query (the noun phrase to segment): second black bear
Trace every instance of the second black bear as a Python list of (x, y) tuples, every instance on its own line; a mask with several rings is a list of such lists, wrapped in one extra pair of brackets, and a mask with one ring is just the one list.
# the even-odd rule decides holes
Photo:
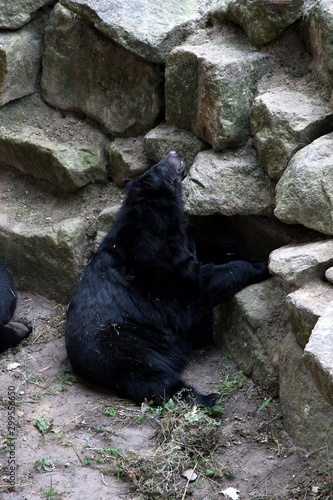
[(17, 294), (11, 274), (2, 262), (0, 260), (0, 353), (11, 347), (17, 346), (21, 340), (29, 335), (31, 328), (19, 321), (10, 321), (15, 311), (17, 300)]
[(193, 246), (187, 235), (183, 221), (182, 182), (185, 165), (175, 152), (171, 152), (137, 180), (128, 182), (126, 198), (110, 231), (101, 243), (78, 283), (69, 307), (65, 333), (67, 353), (74, 370), (86, 379), (110, 389), (119, 395), (138, 402), (153, 400), (157, 404), (174, 396), (178, 391), (182, 391), (182, 397), (188, 400), (194, 399), (199, 405), (210, 406), (216, 402), (217, 394), (202, 395), (182, 380), (180, 374), (188, 360), (191, 349), (207, 341), (207, 329), (198, 325), (197, 314), (202, 306), (209, 308), (229, 299), (244, 287), (268, 277), (267, 262), (255, 264), (244, 261), (235, 261), (224, 265), (203, 264), (197, 260)]

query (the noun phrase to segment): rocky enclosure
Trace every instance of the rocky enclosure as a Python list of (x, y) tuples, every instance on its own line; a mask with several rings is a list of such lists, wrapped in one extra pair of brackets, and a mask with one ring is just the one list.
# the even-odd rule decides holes
[(333, 68), (332, 64), (333, 10), (332, 0), (232, 0), (144, 1), (42, 0), (0, 0), (0, 257), (12, 271), (19, 289), (37, 292), (63, 303), (68, 302), (90, 247), (94, 248), (109, 228), (123, 195), (123, 178), (136, 177), (173, 148), (186, 160), (188, 175), (184, 182), (185, 207), (190, 226), (208, 241), (227, 239), (241, 251), (243, 258), (262, 258), (269, 253), (272, 279), (241, 291), (232, 301), (215, 310), (215, 343), (230, 352), (246, 375), (280, 395), (286, 428), (297, 444), (313, 452), (321, 468), (333, 463), (333, 239)]

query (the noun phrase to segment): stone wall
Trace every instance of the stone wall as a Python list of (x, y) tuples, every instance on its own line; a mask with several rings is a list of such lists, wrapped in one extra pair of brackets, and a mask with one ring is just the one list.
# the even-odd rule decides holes
[(64, 302), (68, 301), (84, 264), (88, 249), (95, 247), (108, 229), (123, 197), (123, 178), (138, 176), (173, 148), (182, 155), (188, 167), (183, 191), (187, 219), (209, 240), (235, 240), (244, 258), (259, 258), (270, 253), (271, 280), (241, 291), (232, 301), (215, 310), (215, 342), (229, 351), (246, 374), (281, 397), (286, 427), (297, 444), (311, 451), (322, 468), (333, 462), (333, 339), (331, 324), (333, 297), (332, 277), (333, 255), (333, 68), (332, 64), (333, 8), (332, 0), (284, 0), (265, 2), (258, 0), (115, 1), (71, 0), (0, 0), (0, 256), (12, 271), (19, 289), (38, 292)]

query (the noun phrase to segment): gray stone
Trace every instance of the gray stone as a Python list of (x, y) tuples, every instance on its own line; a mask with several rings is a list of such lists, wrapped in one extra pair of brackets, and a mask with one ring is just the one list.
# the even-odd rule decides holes
[(331, 267), (325, 271), (325, 277), (329, 282), (333, 284), (333, 267)]
[(214, 18), (221, 19), (223, 22), (226, 18), (226, 16), (228, 5), (231, 0), (213, 0), (210, 9), (210, 15)]
[(259, 45), (266, 44), (278, 37), (285, 29), (296, 21), (302, 14), (305, 0), (281, 0), (277, 1), (253, 0), (231, 0), (228, 5), (227, 12), (227, 18), (232, 21), (240, 25), (246, 32), (249, 38), (254, 44)]
[(300, 223), (307, 227), (326, 234), (333, 235), (333, 229), (333, 134), (327, 134), (313, 142), (296, 153), (290, 161), (276, 188), (276, 203), (275, 216), (287, 224)]
[(316, 278), (322, 278), (326, 269), (333, 264), (333, 240), (326, 240), (312, 243), (293, 245), (288, 245), (275, 250), (270, 254), (269, 261), (269, 269), (271, 274), (279, 277), (291, 285), (299, 287), (307, 282)]
[(328, 403), (333, 404), (333, 338), (332, 334), (333, 316), (333, 300), (322, 315), (318, 320), (311, 334), (309, 341), (304, 350), (304, 364), (310, 371), (314, 381), (319, 391)]
[(212, 145), (214, 150), (219, 151), (225, 148), (239, 145), (244, 143), (250, 135), (250, 108), (257, 82), (268, 69), (270, 59), (267, 54), (261, 53), (253, 49), (238, 30), (234, 31), (226, 27), (223, 31), (200, 32), (185, 43), (172, 51), (167, 61), (165, 89), (166, 97), (166, 121), (180, 128), (191, 130), (198, 137)]
[(311, 68), (319, 77), (322, 82), (331, 85), (333, 80), (333, 48), (330, 40), (333, 29), (333, 5), (331, 0), (320, 0), (313, 3), (313, 8), (309, 10), (302, 24), (304, 34), (304, 38), (308, 45), (313, 57)]
[(144, 148), (148, 157), (155, 162), (160, 161), (165, 155), (171, 151), (176, 151), (185, 163), (187, 171), (193, 163), (196, 156), (199, 152), (211, 148), (208, 144), (198, 138), (191, 132), (177, 128), (173, 125), (162, 123), (150, 131), (144, 136)]
[(312, 331), (316, 324), (319, 317), (323, 315), (329, 304), (333, 299), (333, 286), (320, 280), (312, 280), (303, 287), (293, 292), (287, 296), (287, 305), (289, 313), (289, 318), (293, 333), (295, 336), (299, 344), (304, 348), (308, 342)]
[(113, 136), (134, 136), (146, 133), (158, 123), (164, 104), (162, 71), (158, 65), (150, 63), (130, 53), (100, 33), (89, 23), (57, 3), (45, 32), (42, 79), (41, 83), (43, 96), (50, 105), (67, 110), (82, 111), (90, 117), (104, 125)]
[(98, 232), (99, 231), (106, 233), (110, 230), (111, 226), (115, 220), (116, 217), (121, 205), (114, 205), (116, 206), (111, 206), (104, 209), (100, 214), (96, 222), (96, 226)]
[[(16, 31), (4, 31), (0, 33), (0, 107), (8, 102), (33, 93), (37, 90), (37, 79), (40, 72), (41, 58), (41, 47), (44, 23), (42, 18), (37, 20), (22, 28)], [(0, 6), (0, 16), (1, 14), (1, 4)]]
[(302, 359), (303, 351), (292, 334), (288, 334), (280, 350), (280, 398), (283, 414), (284, 428), (292, 438), (296, 445), (307, 450), (319, 469), (330, 470), (333, 464), (333, 407), (323, 399)]
[(96, 232), (95, 226), (100, 214), (106, 207), (119, 206), (123, 198), (123, 192), (111, 184), (90, 184), (69, 195), (62, 193), (47, 182), (38, 181), (13, 168), (2, 166), (0, 170), (0, 259), (4, 260), (13, 273), (18, 289), (46, 295), (65, 304), (70, 298), (85, 261), (88, 245), (92, 247)]
[(150, 168), (151, 164), (148, 160), (145, 154), (143, 144), (143, 137), (138, 137), (134, 138), (116, 138), (110, 145), (108, 149), (108, 154), (112, 178), (116, 186), (123, 187), (125, 184), (124, 179), (136, 179), (147, 170)]
[(278, 394), (279, 386), (278, 380), (279, 376), (279, 351), (280, 345), (288, 331), (288, 322), (285, 304), (286, 296), (290, 288), (277, 279), (271, 279), (264, 282), (247, 287), (235, 295), (232, 300), (216, 309), (215, 313), (214, 336), (215, 343), (226, 351), (236, 362), (239, 368), (256, 383), (268, 388), (273, 394)]
[(26, 24), (30, 21), (37, 10), (46, 5), (50, 3), (51, 0), (0, 0), (0, 29), (16, 29), (21, 27)]
[(283, 88), (278, 88), (257, 97), (254, 101), (251, 111), (251, 129), (254, 136), (255, 145), (259, 155), (260, 163), (273, 179), (279, 180), (293, 154), (322, 135), (331, 131), (333, 127), (333, 116), (330, 111), (328, 103), (315, 96), (310, 97), (300, 92)]
[(45, 105), (37, 95), (34, 95), (8, 104), (0, 109), (0, 162), (14, 167), (36, 179), (44, 180), (56, 186), (63, 191), (74, 191), (91, 182), (107, 182), (106, 160), (104, 150), (106, 143), (104, 135), (96, 129), (78, 119), (69, 117), (64, 118), (56, 111)]
[(67, 302), (73, 293), (77, 279), (83, 268), (84, 255), (86, 250), (85, 233), (87, 222), (81, 217), (64, 220), (42, 230), (40, 226), (28, 227), (22, 224), (13, 226), (6, 224), (4, 218), (0, 217), (0, 238), (1, 258), (14, 275), (17, 288), (41, 294), (58, 301)]
[(125, 3), (121, 0), (115, 0), (111, 3), (107, 0), (61, 0), (61, 3), (95, 25), (95, 27), (118, 44), (146, 60), (159, 63), (164, 62), (168, 54), (175, 45), (179, 45), (198, 24), (207, 12), (211, 1), (203, 0), (186, 0), (182, 2), (175, 0), (157, 0), (153, 2), (149, 0), (129, 0)]
[(252, 147), (237, 151), (226, 151), (222, 153), (216, 153), (212, 151), (205, 151), (198, 154), (183, 184), (183, 188), (185, 203), (185, 210), (191, 215), (203, 215), (220, 214), (229, 216), (234, 215), (271, 215), (274, 204), (274, 188), (273, 183), (268, 176), (261, 168)]
[(94, 250), (96, 251), (99, 245), (103, 239), (107, 234), (111, 228), (112, 225), (115, 220), (120, 207), (120, 204), (115, 206), (111, 206), (104, 209), (99, 216), (96, 222), (96, 236), (94, 242)]

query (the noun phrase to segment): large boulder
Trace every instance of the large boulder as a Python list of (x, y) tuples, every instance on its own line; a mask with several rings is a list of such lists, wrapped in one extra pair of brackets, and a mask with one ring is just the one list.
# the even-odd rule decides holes
[(53, 0), (0, 0), (0, 29), (16, 29), (21, 27), (26, 24), (31, 20), (35, 13), (39, 9), (44, 6), (50, 3)]
[(333, 405), (333, 338), (332, 334), (333, 316), (333, 300), (328, 306), (323, 315), (318, 320), (311, 334), (309, 341), (304, 350), (304, 355), (303, 357), (305, 366), (309, 369), (316, 385), (321, 394), (330, 405)]
[[(0, 107), (8, 102), (33, 93), (37, 90), (37, 80), (40, 72), (41, 58), (41, 48), (43, 33), (45, 22), (43, 16), (20, 29), (16, 31), (0, 31)], [(0, 17), (2, 12), (0, 4)]]
[(333, 235), (333, 220), (332, 216), (333, 208), (333, 134), (332, 133), (319, 138), (296, 153), (290, 161), (276, 188), (276, 204), (275, 215), (284, 223), (300, 223), (307, 227), (329, 235)]
[(45, 104), (36, 94), (8, 104), (0, 109), (0, 164), (12, 166), (36, 179), (44, 180), (65, 192), (76, 191), (91, 182), (107, 182), (107, 161), (103, 150), (107, 142), (104, 135), (94, 127), (77, 118), (69, 116), (65, 117)]
[(278, 88), (259, 96), (255, 99), (251, 111), (251, 129), (254, 136), (255, 145), (259, 155), (260, 163), (273, 179), (279, 180), (292, 156), (300, 149), (319, 137), (330, 132), (333, 128), (333, 117), (328, 104), (318, 97), (310, 96), (298, 91), (285, 88)]
[(214, 339), (216, 344), (224, 349), (236, 362), (239, 368), (256, 383), (270, 389), (274, 394), (278, 394), (279, 388), (279, 348), (288, 331), (288, 320), (285, 305), (285, 299), (290, 288), (275, 278), (247, 287), (235, 295), (233, 299), (226, 304), (217, 308), (215, 312)]
[(108, 149), (108, 155), (113, 183), (117, 186), (124, 187), (126, 179), (136, 179), (147, 170), (149, 169), (151, 165), (144, 152), (143, 137), (137, 137), (135, 138), (116, 138), (110, 145)]
[(160, 67), (130, 53), (96, 30), (93, 25), (59, 4), (56, 4), (45, 32), (42, 79), (41, 83), (43, 96), (48, 103), (57, 108), (76, 111), (82, 111), (90, 117), (103, 124), (113, 136), (134, 136), (146, 133), (158, 123), (164, 106), (163, 81)]
[(246, 32), (249, 38), (254, 44), (259, 45), (266, 44), (278, 37), (285, 29), (296, 21), (302, 14), (305, 0), (246, 0), (231, 0), (228, 4), (226, 18), (240, 25)]
[(166, 97), (166, 121), (180, 128), (191, 130), (198, 137), (212, 145), (213, 149), (217, 151), (244, 143), (250, 135), (250, 109), (257, 83), (261, 76), (267, 71), (270, 59), (267, 55), (256, 50), (248, 44), (243, 34), (238, 29), (232, 30), (226, 27), (223, 31), (202, 32), (191, 38), (185, 43), (172, 51), (167, 61), (165, 89)]
[(280, 349), (280, 400), (284, 417), (284, 427), (291, 437), (296, 445), (307, 450), (312, 456), (317, 466), (321, 469), (330, 469), (333, 464), (333, 407), (323, 399), (317, 388), (309, 371), (304, 364), (302, 349), (293, 335), (289, 334), (285, 339)]
[(192, 132), (178, 128), (173, 125), (167, 124), (163, 122), (147, 133), (144, 137), (144, 149), (148, 157), (156, 163), (162, 159), (168, 152), (175, 150), (185, 163), (187, 170), (191, 167), (197, 154), (201, 151), (211, 148), (209, 145), (195, 136)]
[(12, 225), (7, 223), (4, 218), (0, 216), (0, 238), (1, 258), (13, 274), (18, 289), (38, 293), (58, 301), (67, 302), (74, 290), (77, 279), (83, 268), (84, 257), (86, 249), (85, 233), (87, 222), (81, 217), (65, 220), (43, 229), (39, 226), (29, 228), (23, 224)]
[(294, 287), (299, 287), (317, 278), (323, 278), (326, 269), (333, 265), (333, 240), (326, 240), (316, 242), (293, 245), (289, 245), (276, 249), (270, 254), (269, 261), (269, 268), (270, 272), (273, 276), (277, 276)]
[(183, 188), (186, 212), (191, 215), (203, 215), (220, 214), (229, 216), (234, 215), (271, 215), (274, 207), (274, 187), (273, 183), (266, 173), (260, 167), (254, 148), (246, 147), (237, 152), (233, 150), (217, 153), (210, 150), (199, 153), (186, 178), (183, 183)]
[(289, 318), (293, 333), (300, 345), (304, 348), (308, 342), (312, 331), (320, 317), (322, 316), (329, 305), (333, 300), (333, 285), (322, 280), (316, 279), (309, 282), (302, 287), (287, 295), (287, 303)]
[(313, 56), (313, 59), (311, 69), (314, 69), (322, 81), (331, 86), (333, 81), (333, 49), (331, 39), (333, 28), (333, 5), (331, 0), (320, 0), (313, 3), (313, 7), (307, 12), (307, 16), (302, 24), (305, 39)]
[(38, 181), (14, 169), (7, 167), (0, 167), (0, 257), (12, 272), (18, 289), (41, 294), (66, 304), (70, 298), (78, 278), (83, 269), (89, 246), (91, 247), (95, 237), (99, 216), (106, 207), (119, 206), (123, 197), (122, 191), (111, 184), (90, 184), (73, 193), (64, 195), (46, 181)]
[(153, 0), (128, 0), (124, 2), (120, 0), (99, 0), (61, 0), (61, 3), (83, 18), (94, 24), (96, 28), (124, 48), (149, 61), (159, 63), (165, 62), (166, 58), (173, 47), (180, 44), (194, 29), (203, 19), (208, 10), (210, 2), (203, 0), (187, 0), (183, 3), (176, 0)]

